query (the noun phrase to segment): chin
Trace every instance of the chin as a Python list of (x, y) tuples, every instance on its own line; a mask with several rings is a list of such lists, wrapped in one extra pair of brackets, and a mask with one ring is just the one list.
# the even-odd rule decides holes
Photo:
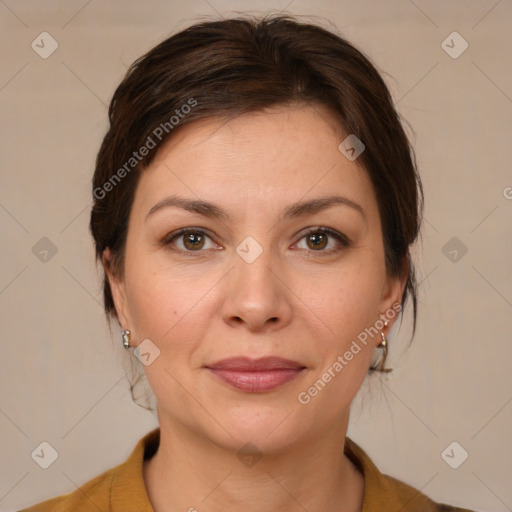
[(261, 407), (256, 406), (248, 407), (242, 406), (231, 412), (225, 411), (218, 421), (226, 430), (218, 428), (209, 436), (216, 444), (237, 452), (243, 447), (249, 444), (254, 445), (260, 453), (275, 454), (288, 450), (294, 443), (299, 442), (306, 434), (297, 421), (297, 417), (290, 413), (290, 409), (282, 407), (277, 410), (269, 406)]

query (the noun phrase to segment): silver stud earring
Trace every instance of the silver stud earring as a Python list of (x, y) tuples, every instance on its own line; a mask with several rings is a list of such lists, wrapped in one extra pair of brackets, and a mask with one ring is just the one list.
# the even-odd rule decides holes
[(131, 330), (124, 330), (123, 329), (122, 334), (123, 345), (125, 349), (129, 349), (130, 347)]

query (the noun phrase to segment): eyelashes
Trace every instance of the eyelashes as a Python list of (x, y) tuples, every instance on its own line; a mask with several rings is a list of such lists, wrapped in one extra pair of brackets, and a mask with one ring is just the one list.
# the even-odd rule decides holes
[(319, 252), (327, 254), (331, 254), (338, 251), (342, 249), (350, 246), (350, 242), (348, 238), (343, 234), (337, 231), (327, 227), (316, 227), (314, 228), (310, 228), (307, 232), (302, 234), (302, 236), (299, 240), (299, 242), (304, 239), (313, 235), (322, 234), (334, 239), (339, 244), (335, 247), (327, 250), (319, 250), (311, 249), (312, 252)]
[[(211, 239), (207, 232), (200, 228), (191, 228), (185, 228), (181, 229), (176, 232), (172, 233), (164, 239), (163, 244), (178, 252), (187, 252), (191, 253), (196, 252), (205, 252), (200, 250), (187, 250), (188, 249), (175, 248), (173, 243), (175, 239), (182, 238), (186, 235), (195, 235), (196, 240), (198, 235), (203, 238)], [(202, 249), (202, 247), (198, 245), (193, 243), (192, 247), (193, 246), (199, 247), (199, 249)], [(188, 241), (193, 242), (189, 236)]]
[[(303, 250), (320, 255), (330, 255), (339, 252), (345, 248), (350, 247), (351, 243), (349, 239), (343, 234), (331, 228), (319, 226), (306, 230), (294, 245), (296, 245), (305, 240), (306, 246)], [(219, 250), (219, 246), (213, 242), (212, 237), (202, 228), (189, 227), (183, 228), (168, 235), (162, 240), (162, 244), (174, 251), (192, 256), (196, 256), (205, 251), (206, 240), (210, 240), (213, 247), (206, 247), (208, 249)], [(324, 241), (327, 241), (327, 246), (331, 239), (335, 241), (335, 246), (325, 249)], [(175, 240), (180, 239), (183, 247), (176, 247)], [(313, 242), (312, 247), (318, 248), (311, 248), (307, 243)], [(315, 235), (314, 239), (311, 238)]]

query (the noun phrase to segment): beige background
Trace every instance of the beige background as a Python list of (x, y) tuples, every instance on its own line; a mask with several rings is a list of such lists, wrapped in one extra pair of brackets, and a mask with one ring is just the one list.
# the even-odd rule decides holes
[[(482, 511), (512, 510), (512, 435), (511, 327), (512, 309), (512, 167), (511, 144), (512, 96), (512, 1), (498, 1), (340, 1), (282, 0), (250, 2), (218, 0), (157, 1), (26, 1), (0, 0), (0, 90), (1, 126), (0, 224), (2, 231), (0, 278), (1, 337), (0, 408), (0, 510), (14, 510), (72, 490), (98, 474), (126, 459), (138, 439), (157, 424), (153, 415), (132, 403), (123, 371), (124, 352), (116, 329), (112, 338), (103, 317), (100, 289), (88, 227), (94, 159), (107, 125), (106, 105), (130, 62), (154, 45), (200, 16), (228, 16), (231, 10), (285, 10), (291, 13), (322, 16), (334, 21), (342, 34), (365, 51), (385, 75), (399, 110), (410, 123), (426, 194), (426, 217), (422, 243), (417, 249), (421, 288), (418, 332), (409, 351), (403, 352), (410, 331), (405, 327), (391, 338), (391, 376), (364, 386), (354, 407), (349, 435), (364, 448), (381, 470), (411, 484), (434, 499)], [(45, 471), (29, 455), (44, 440), (58, 451), (59, 458)], [(48, 59), (42, 59), (30, 46), (42, 31), (50, 33), (60, 46)], [(440, 454), (454, 440), (470, 454), (458, 469), (451, 469)], [(470, 44), (458, 58), (449, 57), (440, 44), (455, 30)], [(33, 248), (43, 236), (49, 238), (58, 251), (44, 263)], [(443, 248), (455, 236), (468, 250), (456, 263), (444, 255), (454, 248)]]

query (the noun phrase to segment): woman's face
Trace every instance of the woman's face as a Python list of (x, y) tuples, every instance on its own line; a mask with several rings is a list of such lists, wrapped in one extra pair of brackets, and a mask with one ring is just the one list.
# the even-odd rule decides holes
[[(211, 120), (197, 122), (183, 128), (163, 146), (139, 180), (129, 221), (123, 280), (109, 276), (120, 323), (132, 331), (132, 346), (140, 344), (144, 369), (157, 401), (161, 428), (184, 428), (221, 446), (237, 449), (248, 442), (269, 453), (346, 427), (351, 402), (367, 373), (372, 353), (381, 339), (382, 319), (397, 317), (393, 305), (399, 304), (404, 283), (386, 275), (382, 233), (376, 198), (367, 173), (337, 149), (347, 135), (336, 129), (336, 120), (326, 108), (302, 106), (294, 108), (282, 107), (241, 116), (226, 122)], [(236, 357), (257, 359), (270, 356), (293, 360), (299, 369), (271, 370), (259, 374), (212, 370), (220, 360)], [(377, 323), (378, 336), (365, 331)], [(336, 197), (342, 199), (328, 203), (319, 200)], [(194, 202), (198, 208), (179, 206), (183, 205)]]

